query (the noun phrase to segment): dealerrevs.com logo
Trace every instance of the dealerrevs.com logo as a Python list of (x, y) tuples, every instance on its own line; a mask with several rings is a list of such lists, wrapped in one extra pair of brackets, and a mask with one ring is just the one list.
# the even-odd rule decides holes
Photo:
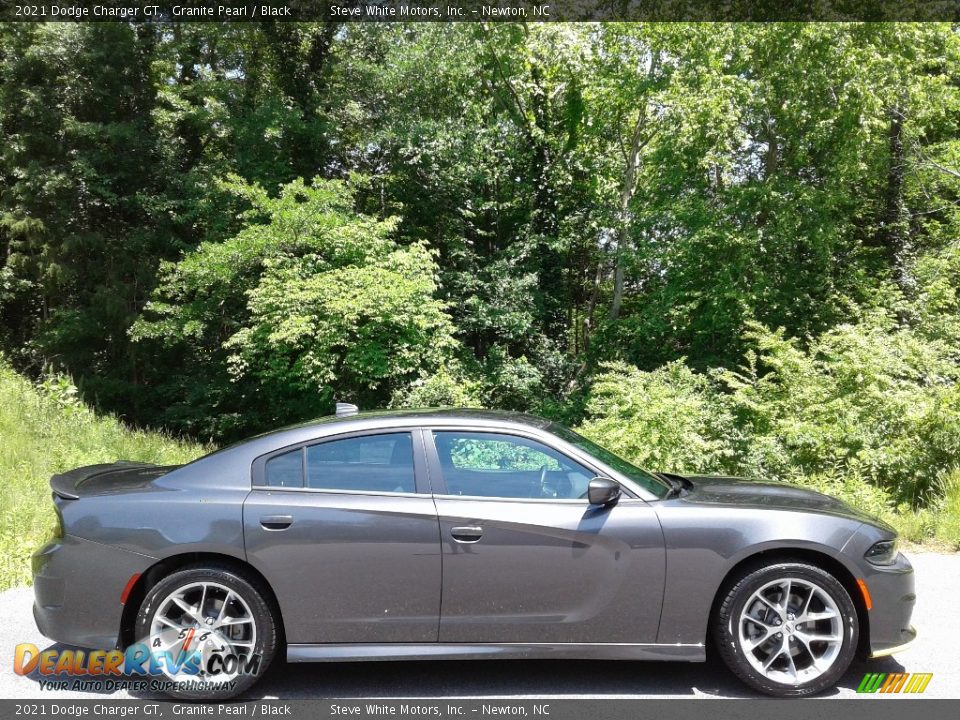
[(864, 677), (857, 689), (857, 693), (912, 693), (916, 694), (923, 693), (933, 677), (933, 673), (868, 673)]
[(177, 650), (152, 650), (147, 643), (139, 642), (132, 645), (125, 650), (65, 650), (50, 649), (42, 651), (33, 643), (23, 643), (16, 646), (14, 657), (14, 672), (19, 675), (38, 674), (47, 681), (41, 680), (42, 689), (98, 689), (111, 690), (125, 688), (160, 690), (189, 687), (195, 689), (231, 687), (240, 675), (257, 675), (262, 657), (258, 654), (248, 655), (222, 651), (205, 651), (200, 648), (189, 650), (190, 642), (183, 643)]

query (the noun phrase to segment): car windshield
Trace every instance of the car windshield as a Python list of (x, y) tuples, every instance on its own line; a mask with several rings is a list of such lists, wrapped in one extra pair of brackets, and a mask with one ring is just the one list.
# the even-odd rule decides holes
[(599, 460), (660, 498), (664, 497), (670, 489), (669, 485), (652, 474), (636, 466), (619, 456), (564, 426), (552, 422), (548, 429), (550, 432)]

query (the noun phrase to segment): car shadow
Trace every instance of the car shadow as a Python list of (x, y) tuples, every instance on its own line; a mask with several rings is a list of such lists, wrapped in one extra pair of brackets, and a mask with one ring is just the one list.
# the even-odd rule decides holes
[[(470, 661), (428, 661), (333, 663), (289, 663), (276, 660), (259, 683), (242, 695), (241, 699), (448, 697), (596, 697), (625, 698), (641, 696), (712, 697), (735, 698), (764, 697), (738, 681), (713, 652), (704, 663), (566, 660), (513, 660), (498, 662)], [(904, 672), (903, 666), (892, 657), (878, 660), (856, 660), (835, 687), (818, 696), (826, 698), (854, 693), (866, 673)], [(24, 677), (36, 683), (66, 681), (66, 690), (102, 697), (118, 693), (106, 684), (99, 688), (86, 677), (41, 675), (37, 668)], [(128, 688), (129, 696), (140, 699), (164, 699), (162, 694)], [(43, 650), (89, 650), (55, 642)], [(116, 683), (144, 681), (143, 675), (111, 678)], [(83, 686), (75, 687), (74, 680), (80, 680)]]
[(248, 699), (276, 698), (479, 697), (577, 697), (581, 696), (621, 698), (638, 695), (748, 697), (756, 696), (714, 661), (694, 663), (565, 660), (511, 660), (500, 662), (466, 661), (437, 661), (334, 663), (278, 663), (244, 697)]
[[(765, 696), (743, 685), (713, 652), (705, 663), (547, 660), (512, 660), (494, 663), (478, 661), (326, 663), (276, 663), (262, 680), (243, 697), (248, 699), (283, 698), (469, 697), (482, 696), (497, 697), (530, 696), (578, 697), (583, 696), (618, 698), (641, 696), (656, 696), (745, 698)], [(825, 698), (854, 694), (866, 673), (901, 672), (905, 669), (892, 657), (879, 660), (856, 660), (835, 687), (817, 696)]]

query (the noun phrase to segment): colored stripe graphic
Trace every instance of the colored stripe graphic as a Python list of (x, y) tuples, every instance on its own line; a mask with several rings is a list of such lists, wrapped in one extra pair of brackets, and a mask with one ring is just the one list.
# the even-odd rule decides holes
[(901, 673), (891, 673), (879, 692), (884, 693), (896, 693), (900, 691), (907, 678), (907, 674)]
[(923, 693), (933, 676), (933, 673), (916, 673), (912, 675), (911, 680), (904, 692), (909, 693)]
[(875, 693), (880, 687), (886, 677), (886, 673), (867, 673), (864, 677), (860, 685), (857, 690), (858, 693)]
[(923, 693), (933, 677), (933, 673), (867, 673), (863, 678), (856, 691), (858, 693), (882, 693), (886, 694), (903, 693), (909, 693), (916, 694)]

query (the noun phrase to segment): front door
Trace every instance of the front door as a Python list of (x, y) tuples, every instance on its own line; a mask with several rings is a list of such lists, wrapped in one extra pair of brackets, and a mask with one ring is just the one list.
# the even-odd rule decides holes
[(254, 488), (244, 503), (245, 544), (249, 561), (267, 578), (280, 603), (288, 642), (296, 644), (338, 643), (437, 642), (438, 633), (441, 572), (438, 520), (425, 476), (422, 443), (419, 429), (339, 437), (276, 452), (254, 463)]
[(586, 497), (587, 485), (596, 472), (541, 441), (519, 435), (458, 430), (437, 430), (424, 433), (441, 481), (435, 484), (443, 554), (443, 589), (440, 628), (440, 642), (541, 643), (655, 643), (659, 621), (665, 572), (665, 552), (662, 532), (654, 510), (641, 499), (624, 497), (612, 507), (589, 506)]

